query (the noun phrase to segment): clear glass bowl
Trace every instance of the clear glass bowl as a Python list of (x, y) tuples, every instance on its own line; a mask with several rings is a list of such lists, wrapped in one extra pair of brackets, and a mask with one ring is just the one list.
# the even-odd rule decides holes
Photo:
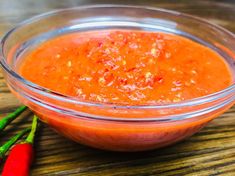
[[(18, 97), (20, 101), (26, 105), (40, 117), (40, 119), (61, 134), (73, 140), (83, 144), (97, 148), (116, 151), (140, 151), (153, 149), (169, 145), (193, 135), (213, 119), (231, 107), (235, 101), (235, 36), (228, 31), (218, 26), (195, 17), (177, 12), (147, 7), (128, 6), (116, 5), (104, 5), (102, 6), (86, 6), (56, 11), (41, 15), (30, 19), (18, 25), (4, 36), (1, 42), (1, 57), (0, 62), (3, 68), (3, 72), (8, 85), (12, 92)], [(63, 95), (50, 91), (23, 78), (17, 72), (17, 67), (22, 59), (24, 54), (31, 50), (37, 45), (50, 38), (66, 33), (84, 31), (101, 30), (103, 29), (131, 29), (149, 31), (157, 31), (173, 33), (184, 36), (209, 47), (221, 55), (230, 66), (233, 74), (233, 85), (219, 92), (195, 99), (176, 103), (146, 106), (123, 106), (112, 104), (102, 104), (91, 102), (80, 101), (74, 98)]]

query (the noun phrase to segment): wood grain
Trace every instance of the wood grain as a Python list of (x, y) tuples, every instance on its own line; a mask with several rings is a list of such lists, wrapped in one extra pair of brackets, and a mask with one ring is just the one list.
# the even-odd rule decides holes
[[(68, 175), (91, 176), (96, 175), (109, 176), (138, 175), (145, 176), (150, 175), (173, 176), (177, 175), (200, 176), (218, 175), (235, 176), (235, 106), (228, 111), (212, 122), (200, 132), (186, 140), (173, 146), (153, 151), (136, 153), (119, 153), (96, 150), (73, 142), (58, 135), (46, 125), (41, 124), (37, 137), (35, 145), (36, 153), (36, 158), (32, 168), (32, 175)], [(198, 1), (190, 1), (182, 0), (180, 1), (168, 0), (166, 1), (135, 1), (135, 4), (149, 5), (164, 8), (172, 9), (206, 18), (212, 22), (216, 23), (234, 32), (235, 32), (235, 5), (234, 1), (208, 1), (204, 0)], [(59, 1), (53, 0), (48, 1), (44, 0), (39, 1), (21, 0), (8, 0), (6, 1), (0, 1), (0, 35), (17, 23), (33, 15), (54, 9), (77, 6), (82, 4), (107, 3), (111, 1), (91, 1), (63, 0)], [(16, 98), (11, 94), (6, 86), (2, 75), (0, 72), (0, 117), (4, 116), (15, 109), (19, 104)], [(21, 129), (30, 125), (32, 114), (28, 109), (15, 121), (6, 130), (0, 137), (0, 142), (4, 141)], [(124, 1), (115, 1), (118, 3), (133, 4), (133, 1), (126, 0)]]

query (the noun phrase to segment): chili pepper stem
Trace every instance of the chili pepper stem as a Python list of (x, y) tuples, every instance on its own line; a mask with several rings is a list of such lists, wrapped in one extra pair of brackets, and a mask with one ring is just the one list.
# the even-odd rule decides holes
[(0, 121), (0, 131), (1, 131), (12, 121), (26, 109), (28, 108), (25, 106), (21, 106), (18, 108), (13, 112), (8, 115), (2, 119)]
[(3, 144), (0, 148), (0, 156), (2, 159), (5, 155), (5, 154), (10, 148), (13, 144), (16, 144), (14, 143), (18, 140), (28, 132), (30, 131), (30, 128), (27, 128), (23, 130), (22, 131), (11, 138), (10, 139), (10, 140)]
[(33, 144), (36, 130), (37, 128), (37, 122), (38, 118), (35, 114), (33, 120), (31, 130), (25, 141), (27, 143)]

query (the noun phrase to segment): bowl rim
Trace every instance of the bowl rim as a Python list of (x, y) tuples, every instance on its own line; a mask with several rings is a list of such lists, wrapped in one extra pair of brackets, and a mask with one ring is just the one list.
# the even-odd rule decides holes
[(10, 67), (5, 61), (4, 48), (5, 43), (10, 35), (14, 32), (21, 27), (25, 25), (42, 19), (51, 15), (55, 15), (64, 11), (77, 10), (96, 8), (123, 8), (142, 9), (156, 11), (184, 17), (184, 18), (188, 18), (197, 21), (206, 25), (211, 26), (231, 36), (235, 41), (235, 34), (220, 26), (207, 21), (199, 17), (179, 12), (172, 10), (167, 10), (162, 8), (158, 8), (146, 6), (127, 5), (109, 4), (103, 4), (101, 5), (85, 5), (77, 7), (59, 9), (37, 15), (17, 24), (17, 25), (7, 32), (5, 34), (2, 39), (0, 43), (0, 64), (5, 71), (19, 81), (25, 85), (31, 88), (38, 93), (42, 93), (47, 96), (63, 101), (80, 105), (83, 105), (95, 107), (103, 107), (119, 109), (154, 109), (173, 108), (186, 107), (190, 106), (199, 105), (213, 101), (235, 92), (235, 83), (224, 89), (207, 95), (192, 99), (177, 102), (152, 105), (120, 105), (112, 103), (103, 103), (91, 101), (87, 101), (81, 100), (77, 98), (58, 93), (59, 92), (52, 91), (44, 87), (40, 86), (25, 79), (12, 69)]

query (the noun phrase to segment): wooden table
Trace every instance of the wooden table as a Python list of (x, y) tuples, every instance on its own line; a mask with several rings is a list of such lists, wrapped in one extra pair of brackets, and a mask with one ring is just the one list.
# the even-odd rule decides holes
[[(148, 152), (134, 153), (116, 153), (97, 150), (77, 144), (58, 135), (46, 125), (42, 125), (37, 136), (35, 148), (36, 148), (36, 158), (32, 170), (32, 176), (41, 175), (103, 175), (101, 176), (110, 175), (114, 176), (125, 175), (136, 175), (140, 176), (155, 175), (167, 176), (174, 175), (191, 175), (197, 176), (218, 175), (235, 176), (235, 106), (227, 112), (212, 122), (200, 132), (188, 139), (178, 144), (166, 148)], [(172, 9), (206, 18), (210, 21), (218, 24), (234, 32), (235, 32), (235, 5), (234, 1), (209, 1), (205, 0), (191, 1), (169, 1), (140, 1), (135, 1), (136, 4), (144, 4), (164, 8)], [(28, 0), (2, 0), (0, 3), (0, 36), (17, 23), (31, 16), (54, 9), (75, 6), (88, 3), (98, 3), (98, 1), (86, 0), (63, 0), (59, 1), (55, 0), (42, 0), (38, 1)], [(2, 75), (0, 72), (0, 117), (14, 110), (19, 104), (15, 97), (9, 92)], [(0, 142), (4, 141), (9, 137), (30, 124), (32, 113), (28, 110), (6, 130), (6, 135), (2, 134), (0, 138)], [(133, 3), (134, 1), (127, 0), (121, 1), (116, 0), (120, 3)], [(104, 1), (99, 1), (99, 3), (111, 3), (108, 0)]]

